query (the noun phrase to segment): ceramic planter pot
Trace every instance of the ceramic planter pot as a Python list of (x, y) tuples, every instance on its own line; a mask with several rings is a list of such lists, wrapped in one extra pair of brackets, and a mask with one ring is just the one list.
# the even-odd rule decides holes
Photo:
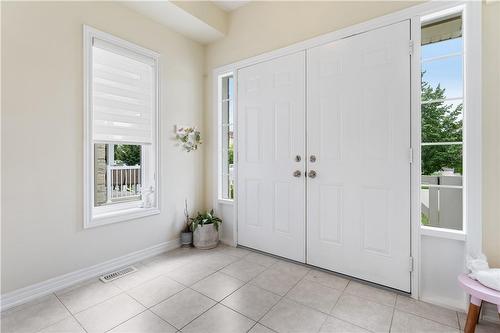
[(182, 232), (181, 235), (181, 246), (186, 247), (188, 247), (192, 244), (193, 234), (192, 232)]
[(219, 239), (219, 233), (216, 229), (213, 224), (209, 224), (205, 225), (199, 225), (193, 233), (193, 243), (196, 248), (203, 249), (210, 249), (214, 248), (218, 245)]

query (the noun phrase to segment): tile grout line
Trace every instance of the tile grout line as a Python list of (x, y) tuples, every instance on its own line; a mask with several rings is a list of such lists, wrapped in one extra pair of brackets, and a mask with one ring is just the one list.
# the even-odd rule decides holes
[[(132, 287), (127, 289), (123, 289), (116, 285), (113, 280), (113, 285), (124, 292), (126, 292), (130, 290), (138, 287), (144, 284), (162, 276), (167, 276), (168, 278), (167, 274), (172, 272), (173, 271), (184, 267), (190, 264), (191, 263), (187, 262), (183, 264), (182, 264), (177, 267), (174, 267), (165, 271), (163, 271), (157, 275), (152, 276), (152, 277), (147, 279)], [(142, 260), (132, 264), (130, 265), (135, 265), (139, 263), (146, 267), (147, 268), (151, 268), (155, 265), (151, 265), (154, 263), (159, 264), (158, 262), (155, 263), (155, 262), (154, 258), (166, 256), (171, 252), (172, 252), (177, 250), (181, 248), (178, 248), (171, 251), (168, 251), (164, 253)], [(146, 264), (143, 262), (146, 260), (152, 260)], [(171, 279), (179, 283), (181, 283), (177, 281), (169, 277)], [(172, 258), (170, 259), (174, 259), (176, 258)]]
[(245, 332), (249, 333), (258, 323), (259, 322), (254, 322), (254, 324)]
[[(119, 296), (123, 294), (131, 298), (140, 305), (144, 307), (145, 309), (137, 314), (118, 324), (106, 331), (107, 332), (135, 317), (149, 310), (151, 312), (156, 316), (159, 316), (149, 309), (165, 301), (186, 289), (190, 289), (199, 293), (199, 292), (184, 284), (166, 275), (170, 272), (190, 264), (191, 263), (187, 262), (168, 271), (163, 272), (148, 279), (131, 288), (125, 289), (125, 290), (119, 287), (114, 283), (111, 285), (117, 289), (118, 293), (73, 314), (61, 300), (54, 292), (48, 295), (54, 295), (59, 302), (68, 312), (70, 316), (54, 323), (41, 329), (42, 330), (52, 326), (70, 317), (72, 317), (85, 332), (88, 332), (78, 320), (76, 315), (90, 309), (91, 308), (102, 304), (111, 299)], [(164, 276), (184, 286), (185, 287), (181, 290), (161, 301), (149, 307), (144, 305), (127, 292), (131, 290), (162, 276)], [(238, 261), (242, 260), (252, 252), (252, 250), (242, 256), (237, 256), (217, 251), (212, 254), (219, 254), (229, 256), (236, 259), (224, 265), (212, 273), (194, 282), (193, 285), (200, 281), (209, 277), (220, 271), (224, 268)], [(85, 285), (97, 282), (94, 277), (67, 287), (68, 288), (75, 288), (70, 290), (61, 295), (66, 294)], [(211, 307), (192, 320), (193, 321), (216, 305), (223, 301), (218, 302), (212, 299), (216, 303)], [(250, 281), (246, 281), (230, 276), (245, 283), (233, 292), (233, 293), (248, 283)], [(262, 264), (254, 263), (260, 266), (265, 267), (264, 271), (273, 266), (266, 267)], [(167, 321), (160, 317), (165, 322), (178, 330), (175, 326), (171, 324)], [(238, 313), (238, 312), (222, 304), (220, 304), (227, 308)], [(135, 265), (143, 261), (138, 261), (130, 265)], [(165, 255), (166, 253), (155, 256), (158, 257)], [(220, 272), (229, 276), (231, 275)], [(253, 319), (249, 318), (250, 320), (254, 321)], [(201, 293), (200, 294), (207, 296)], [(151, 257), (150, 259), (155, 257)]]
[(128, 321), (138, 316), (143, 313), (144, 313), (149, 310), (147, 308), (143, 310), (129, 318), (124, 321), (121, 322), (114, 326), (109, 329), (105, 330), (104, 333), (110, 332), (112, 330)]
[[(367, 331), (372, 332), (373, 332), (372, 330), (365, 328), (357, 324), (338, 317), (330, 313), (329, 315), (334, 318), (350, 324), (360, 328)], [(333, 311), (333, 310), (340, 300), (341, 297), (345, 294), (353, 296), (351, 294), (347, 293), (346, 292), (347, 289), (352, 280), (348, 280), (348, 282), (344, 288), (342, 290), (341, 294), (337, 300), (337, 301), (333, 307), (332, 307), (331, 311)]]
[(458, 328), (442, 322), (437, 321), (433, 319), (428, 318), (421, 315), (417, 314), (395, 307), (395, 310), (397, 310), (406, 314), (409, 314), (419, 318), (434, 322), (435, 323), (455, 329), (455, 330), (458, 329), (460, 330), (460, 324)]
[[(330, 309), (328, 313), (328, 315), (333, 317), (332, 314), (332, 312), (335, 307), (338, 303), (344, 292), (344, 291), (347, 287), (351, 281), (352, 280), (348, 280), (348, 281), (345, 287), (340, 291), (340, 295), (339, 296), (335, 302)], [(323, 323), (320, 328), (319, 331), (321, 331), (321, 330), (324, 326), (328, 320), (328, 316), (327, 318)], [(338, 318), (339, 320), (341, 319), (339, 318)]]
[[(219, 302), (206, 295), (198, 291), (193, 289), (189, 285), (187, 288), (199, 293), (208, 298), (212, 300), (216, 303), (193, 319), (181, 328), (181, 330), (197, 319), (205, 313), (214, 307), (219, 304), (224, 307), (241, 315), (255, 322), (253, 326), (249, 330), (255, 326), (258, 323), (262, 325), (267, 328), (269, 328), (264, 325), (257, 320), (257, 321), (241, 313), (236, 310), (229, 307), (222, 303), (223, 301), (234, 293), (250, 283), (254, 279), (273, 267), (276, 263), (280, 262), (277, 260), (267, 267), (263, 265), (253, 262), (251, 262), (260, 266), (265, 267), (265, 269), (261, 272), (248, 281), (244, 281), (235, 277), (232, 277), (239, 280), (245, 283), (235, 290), (223, 298)], [(224, 268), (230, 265), (235, 262), (242, 260), (251, 253), (249, 253), (237, 260), (224, 266), (215, 272), (193, 283), (193, 285), (202, 280), (220, 271)], [(273, 307), (271, 307), (265, 314), (261, 316), (259, 320), (263, 318), (275, 305), (279, 303), (283, 297), (274, 293), (273, 294), (281, 297)], [(231, 275), (225, 274), (229, 276)]]
[(59, 298), (59, 297), (54, 291), (54, 295), (57, 299), (66, 309), (70, 315), (84, 331), (88, 333), (88, 332), (83, 326), (80, 322), (75, 316), (67, 307)]
[(391, 320), (390, 322), (389, 329), (389, 333), (392, 331), (392, 327), (394, 318), (395, 311), (396, 309), (395, 304), (392, 310)]
[[(215, 307), (218, 303), (215, 303), (195, 317), (179, 329), (178, 330), (181, 331), (190, 324), (201, 316), (207, 312), (211, 309)], [(177, 327), (175, 328), (177, 329)]]
[[(310, 269), (308, 267), (308, 271), (283, 295), (277, 295), (281, 297), (280, 298), (273, 306), (269, 308), (269, 310), (264, 313), (259, 319), (257, 322), (267, 328), (271, 329), (261, 322), (261, 320), (279, 304), (286, 296), (289, 292), (293, 289), (304, 279), (307, 274), (309, 274)], [(293, 301), (296, 303), (301, 305), (303, 304)], [(321, 326), (324, 324), (323, 322)], [(275, 331), (274, 329), (271, 330)], [(270, 268), (273, 266), (269, 267)]]
[[(221, 302), (239, 289), (249, 284), (257, 287), (262, 289), (267, 292), (271, 293), (276, 296), (281, 298), (267, 311), (262, 315), (260, 317), (252, 327), (256, 325), (257, 323), (273, 331), (275, 331), (264, 324), (260, 321), (277, 305), (285, 298), (299, 305), (318, 312), (322, 314), (326, 315), (326, 317), (320, 328), (323, 327), (329, 316), (334, 317), (329, 313), (324, 312), (310, 306), (301, 302), (299, 302), (287, 297), (290, 291), (294, 289), (300, 282), (304, 281), (306, 277), (313, 269), (309, 267), (302, 265), (298, 265), (307, 269), (307, 272), (292, 286), (289, 289), (284, 295), (279, 295), (274, 292), (250, 283), (252, 281), (259, 276), (269, 270), (273, 268), (276, 264), (281, 263), (279, 259), (268, 267), (267, 266), (265, 270), (258, 274), (239, 288), (231, 293), (221, 300)], [(352, 281), (347, 278), (348, 282), (342, 290), (330, 287), (314, 281), (309, 281), (335, 291), (340, 292), (340, 296), (336, 301), (332, 308), (335, 306), (350, 282)], [(254, 321), (255, 320), (241, 313), (236, 310), (222, 304), (220, 304)], [(348, 322), (346, 323), (352, 324), (361, 328), (363, 328), (353, 323)], [(281, 261), (289, 263), (296, 264), (288, 261), (281, 260)], [(337, 319), (344, 321), (338, 317)]]
[[(119, 287), (111, 280), (111, 285), (120, 291), (118, 293), (107, 298), (94, 304), (76, 312), (73, 314), (59, 298), (55, 292), (53, 293), (56, 297), (67, 309), (73, 316), (85, 311), (93, 307), (101, 304), (105, 302), (122, 294), (132, 297), (136, 302), (137, 300), (130, 295), (127, 291), (131, 291), (130, 290), (140, 286), (164, 275), (169, 272), (164, 272), (159, 275), (152, 277), (152, 278), (142, 282), (137, 285), (127, 289), (123, 289)], [(96, 280), (96, 277), (84, 281), (73, 286), (68, 286), (68, 288), (76, 287), (74, 289), (70, 290), (60, 295), (63, 296), (74, 290), (84, 286), (92, 283), (99, 282), (99, 279)], [(178, 283), (179, 282), (167, 276), (170, 279)], [(142, 261), (139, 261), (130, 265), (134, 265)], [(140, 304), (144, 306), (142, 303), (138, 302)], [(164, 255), (161, 254), (157, 256)]]
[[(179, 331), (181, 330), (206, 312), (220, 303), (215, 300), (202, 293), (191, 288), (191, 286), (211, 276), (220, 271), (224, 268), (233, 263), (239, 261), (238, 257), (227, 254), (224, 254), (238, 259), (221, 267), (221, 268), (208, 275), (203, 277), (195, 282), (190, 286), (182, 283), (166, 275), (169, 272), (165, 272), (134, 287), (122, 292), (144, 307), (146, 308), (139, 313), (118, 324), (105, 332), (108, 332), (117, 327), (141, 314), (147, 311), (149, 311), (174, 328)], [(211, 306), (201, 313), (196, 317), (186, 324), (180, 329), (158, 315), (150, 309), (164, 302), (185, 290), (189, 289), (195, 292), (199, 293), (215, 302), (217, 302)], [(148, 307), (135, 298), (127, 292), (148, 282), (161, 276), (164, 276), (169, 279), (183, 286), (184, 288), (153, 305)], [(174, 269), (177, 269), (185, 266), (189, 264), (189, 262), (183, 265)]]
[[(244, 281), (235, 277), (229, 275), (222, 272), (220, 273), (227, 275), (245, 283), (227, 295), (219, 301), (216, 300), (196, 290), (195, 290), (188, 286), (188, 288), (216, 302), (213, 306), (209, 308), (181, 328), (181, 330), (187, 326), (202, 315), (207, 312), (218, 304), (247, 318), (254, 322), (253, 326), (249, 330), (255, 326), (259, 322), (236, 310), (229, 307), (222, 303), (226, 299), (239, 290), (245, 286), (250, 284), (250, 282), (258, 276), (266, 271), (272, 267), (275, 263), (267, 267), (258, 263), (252, 262), (252, 263), (256, 264), (265, 268), (264, 270), (249, 280), (248, 281)], [(193, 285), (202, 280), (220, 271), (224, 268), (238, 261), (242, 260), (251, 253), (249, 253), (239, 259), (222, 267), (222, 268), (210, 275), (194, 283)]]
[(176, 331), (180, 331), (177, 328), (164, 319), (154, 312), (148, 309), (151, 313), (162, 321), (174, 328)]
[[(438, 324), (449, 327), (455, 329), (457, 329), (457, 327), (450, 326), (449, 324), (446, 324), (430, 318), (422, 316), (422, 315), (414, 313), (408, 311), (397, 307), (397, 300), (396, 298), (396, 303), (394, 307), (395, 309), (406, 314), (409, 314), (426, 320), (431, 321)], [(460, 331), (460, 323), (458, 323), (458, 328)], [(458, 311), (454, 311), (452, 312), (456, 312)], [(399, 297), (399, 296), (400, 295), (396, 296)]]
[[(131, 288), (124, 290), (113, 284), (113, 286), (120, 290), (120, 293), (112, 296), (104, 300), (75, 313), (75, 315), (65, 306), (63, 302), (54, 294), (63, 305), (68, 311), (70, 315), (74, 317), (82, 328), (87, 332), (81, 323), (74, 316), (93, 307), (101, 304), (111, 299), (120, 295), (124, 294), (130, 297), (139, 304), (145, 308), (144, 310), (137, 314), (118, 324), (110, 329), (105, 332), (107, 332), (113, 329), (131, 319), (159, 304), (186, 289), (192, 289), (188, 286), (166, 275), (166, 274), (170, 272), (165, 272), (161, 274), (145, 281)], [(143, 304), (136, 299), (127, 292), (128, 291), (135, 288), (140, 286), (157, 278), (161, 276), (164, 276), (184, 286), (184, 288), (176, 293), (157, 303), (150, 307), (148, 307)], [(238, 260), (235, 260), (216, 271), (208, 275), (193, 283), (194, 284), (214, 274), (219, 271), (225, 267)], [(183, 267), (190, 263), (187, 263), (172, 270), (174, 270)], [(162, 318), (163, 320), (176, 329), (176, 327)], [(151, 312), (156, 315), (152, 310)], [(89, 279), (90, 282), (93, 279)], [(209, 310), (208, 308), (205, 312)], [(232, 256), (236, 258), (238, 257)]]
[(153, 311), (151, 309), (161, 303), (171, 298), (180, 293), (189, 288), (187, 288), (183, 286), (184, 288), (178, 291), (157, 303), (156, 303), (149, 307), (145, 305), (128, 293), (126, 292), (122, 292), (144, 307), (145, 309), (139, 313), (126, 320), (125, 321), (118, 324), (106, 332), (107, 332), (134, 318), (143, 313), (148, 311), (169, 325), (173, 327), (177, 330), (178, 330), (176, 327), (164, 319), (162, 318)]
[(191, 286), (182, 283), (170, 277), (166, 276), (168, 278), (180, 284), (185, 287), (185, 288), (178, 292), (161, 301), (150, 307), (151, 308), (167, 300), (183, 291), (187, 289), (189, 289), (202, 295), (206, 297), (215, 302), (215, 303), (183, 326), (180, 329), (175, 326), (162, 318), (162, 320), (163, 320), (175, 328), (175, 329), (180, 331), (192, 322), (211, 309), (220, 303), (213, 299), (202, 293), (191, 288), (193, 285), (211, 276), (220, 271), (227, 266), (228, 266), (237, 261), (239, 261), (239, 258), (235, 256), (231, 256), (231, 257), (238, 258), (234, 261), (223, 266), (217, 270), (210, 274), (192, 283)]
[[(221, 301), (217, 301), (202, 293), (198, 291), (191, 288), (193, 285), (213, 275), (218, 272), (219, 272), (224, 268), (236, 262), (241, 260), (249, 254), (248, 252), (247, 254), (241, 257), (231, 256), (237, 258), (236, 260), (223, 266), (219, 269), (212, 273), (196, 281), (190, 286), (185, 285), (183, 284), (186, 288), (184, 289), (189, 289), (202, 295), (206, 297), (215, 302), (215, 303), (183, 326), (179, 329), (175, 326), (171, 324), (173, 326), (180, 331), (214, 307), (219, 304), (228, 308), (223, 304), (220, 303), (227, 297), (238, 290), (242, 287), (248, 283), (248, 282), (245, 283), (230, 294), (222, 299)], [(173, 279), (173, 280), (182, 284), (182, 283)], [(239, 279), (237, 280), (244, 282), (246, 282)], [(236, 312), (235, 310), (231, 309), (231, 310)], [(232, 277), (233, 278), (237, 279), (238, 278)]]
[[(323, 271), (314, 267), (299, 264), (295, 262), (249, 250), (244, 256), (239, 256), (227, 253), (221, 247), (221, 251), (208, 252), (196, 252), (184, 251), (176, 254), (180, 260), (187, 259), (184, 263), (176, 267), (165, 270), (158, 270), (162, 273), (153, 276), (131, 288), (123, 289), (112, 283), (113, 287), (117, 288), (117, 294), (73, 314), (55, 292), (52, 293), (68, 312), (71, 315), (41, 329), (43, 330), (69, 318), (73, 318), (82, 329), (86, 332), (87, 331), (75, 316), (82, 312), (86, 311), (109, 300), (124, 294), (132, 300), (145, 308), (138, 313), (114, 326), (106, 331), (107, 332), (140, 315), (148, 311), (163, 321), (177, 330), (179, 329), (166, 320), (151, 310), (154, 307), (187, 289), (203, 295), (214, 302), (214, 304), (202, 312), (182, 327), (183, 329), (190, 324), (219, 304), (225, 308), (230, 310), (252, 321), (253, 325), (247, 331), (251, 330), (258, 324), (273, 330), (261, 322), (273, 309), (285, 299), (289, 300), (299, 305), (326, 315), (325, 319), (320, 326), (319, 331), (323, 328), (329, 316), (356, 326), (362, 328), (358, 325), (337, 317), (330, 313), (338, 304), (341, 297), (349, 295), (370, 301), (377, 304), (388, 306), (386, 304), (346, 291), (350, 284), (354, 281), (346, 277), (335, 274), (330, 275), (349, 280), (342, 290), (330, 287), (313, 280), (309, 281), (335, 291), (340, 291), (340, 295), (327, 313), (295, 300), (289, 297), (291, 291), (297, 287), (301, 282), (305, 281), (310, 272), (314, 270)], [(279, 297), (278, 301), (256, 320), (222, 303), (224, 301), (236, 292), (249, 285), (254, 286)], [(275, 292), (262, 288), (254, 283), (257, 278), (267, 272), (276, 268), (281, 263), (287, 263), (303, 267), (308, 270), (282, 295), (276, 294)], [(130, 291), (154, 280), (163, 277), (180, 284), (183, 288), (164, 299), (150, 306), (146, 306), (130, 294)], [(225, 275), (241, 282), (240, 286), (226, 295), (218, 301), (203, 293), (192, 288), (196, 284), (218, 273)], [(201, 258), (201, 262), (194, 262), (195, 266), (203, 262), (204, 255), (215, 258), (214, 264), (207, 264), (207, 268), (219, 267), (209, 274), (200, 278), (189, 285), (183, 283), (176, 280), (167, 274), (194, 264), (189, 259), (195, 260)], [(222, 271), (229, 266), (245, 260), (265, 269), (260, 272), (246, 281)], [(388, 332), (390, 332), (394, 323), (395, 310), (420, 318), (454, 329), (460, 329), (461, 325), (458, 311), (455, 311), (455, 325), (441, 322), (413, 312), (398, 308), (397, 301), (400, 296), (407, 296), (395, 293), (396, 297), (394, 304), (392, 306), (392, 314)], [(246, 258), (253, 253), (275, 260), (268, 266), (252, 261)], [(154, 269), (155, 265), (161, 265), (164, 260), (160, 259), (155, 263), (151, 262), (144, 266)], [(217, 265), (217, 256), (226, 257), (233, 260), (225, 264), (222, 259), (227, 258), (219, 258), (223, 265)], [(85, 286), (86, 282), (93, 283), (93, 278), (81, 283), (81, 286)], [(79, 288), (80, 282), (67, 288), (75, 287)], [(168, 259), (168, 253), (164, 253), (157, 256), (162, 258), (165, 254)], [(133, 264), (143, 263), (141, 260)], [(369, 287), (379, 289), (374, 286), (367, 285)], [(174, 257), (166, 260), (177, 259)], [(332, 273), (326, 270), (325, 273)]]
[(334, 315), (331, 315), (329, 316), (333, 318), (349, 324), (357, 327), (368, 332), (376, 333), (376, 332), (361, 326), (359, 324), (353, 323), (349, 321), (338, 317)]
[[(120, 291), (118, 293), (104, 299), (90, 306), (88, 306), (74, 313), (74, 315), (80, 314), (81, 313), (95, 306), (103, 303), (122, 294), (126, 293), (125, 292), (118, 288), (116, 288)], [(64, 304), (64, 302), (58, 298), (60, 297), (56, 295), (55, 295), (60, 301), (60, 302)], [(68, 310), (72, 315), (73, 313), (68, 308)], [(60, 296), (62, 296), (66, 294), (66, 293), (62, 295)], [(65, 306), (66, 308), (66, 305)]]
[[(266, 326), (258, 321), (263, 318), (272, 307), (257, 320), (251, 318), (235, 309), (232, 308), (222, 303), (222, 302), (228, 298), (233, 294), (244, 287), (248, 285), (254, 286), (260, 289), (260, 287), (250, 283), (253, 280), (259, 276), (273, 267), (279, 261), (277, 260), (270, 265), (271, 266), (266, 266), (258, 263), (246, 260), (249, 262), (264, 268), (263, 270), (251, 278), (247, 281), (239, 280), (245, 282), (244, 284), (223, 298), (219, 303), (221, 305), (247, 318), (253, 321), (255, 323), (246, 331), (249, 332), (254, 327), (259, 324), (275, 332), (275, 331)], [(280, 296), (276, 294), (265, 289), (261, 288), (263, 290), (272, 293), (273, 295)], [(242, 260), (246, 257), (251, 253), (249, 253), (240, 259)], [(276, 302), (276, 304), (281, 301), (282, 297), (280, 295), (281, 299)], [(253, 252), (259, 254), (261, 253)], [(232, 275), (226, 274), (230, 276)], [(233, 277), (237, 279), (239, 278)]]

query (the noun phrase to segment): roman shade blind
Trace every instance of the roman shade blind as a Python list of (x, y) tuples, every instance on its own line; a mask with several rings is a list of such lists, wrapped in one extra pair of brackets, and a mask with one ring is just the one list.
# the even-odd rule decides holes
[(155, 58), (144, 55), (94, 37), (92, 41), (92, 110), (93, 136), (94, 142), (130, 144), (152, 144), (154, 132), (153, 126), (156, 106), (156, 76), (155, 72), (156, 64)]
[(424, 45), (435, 43), (451, 39), (458, 38), (462, 37), (462, 24), (463, 24), (461, 16), (452, 16), (444, 19), (439, 17), (439, 20), (435, 21), (428, 22), (422, 25), (421, 34), (421, 44)]

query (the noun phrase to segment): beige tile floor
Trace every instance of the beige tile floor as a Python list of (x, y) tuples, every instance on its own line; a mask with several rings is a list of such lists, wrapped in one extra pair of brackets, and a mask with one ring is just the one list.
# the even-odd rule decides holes
[[(404, 295), (351, 280), (329, 273), (244, 249), (221, 246), (213, 250), (179, 249), (135, 264), (139, 271), (107, 284), (95, 279), (74, 286), (6, 311), (1, 315), (1, 328), (3, 333), (15, 332), (22, 333), (48, 332), (77, 333), (111, 332), (115, 333), (208, 332), (220, 333), (229, 332), (413, 332), (457, 332), (462, 329), (465, 321), (465, 314), (416, 301)], [(500, 332), (500, 327), (482, 322), (477, 329), (478, 333)]]

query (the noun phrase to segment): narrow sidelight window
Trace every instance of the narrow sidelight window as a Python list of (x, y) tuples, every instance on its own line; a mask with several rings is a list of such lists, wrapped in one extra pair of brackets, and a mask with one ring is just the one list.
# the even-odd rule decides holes
[(234, 127), (233, 123), (234, 117), (234, 78), (232, 74), (227, 74), (219, 77), (219, 151), (220, 160), (219, 163), (219, 199), (224, 200), (234, 200)]
[(421, 224), (425, 226), (444, 228), (458, 230), (463, 230), (463, 179), (464, 175), (463, 160), (463, 148), (464, 116), (464, 70), (462, 19), (461, 13), (457, 13), (422, 23), (421, 36), (421, 62), (422, 66), (421, 79)]

